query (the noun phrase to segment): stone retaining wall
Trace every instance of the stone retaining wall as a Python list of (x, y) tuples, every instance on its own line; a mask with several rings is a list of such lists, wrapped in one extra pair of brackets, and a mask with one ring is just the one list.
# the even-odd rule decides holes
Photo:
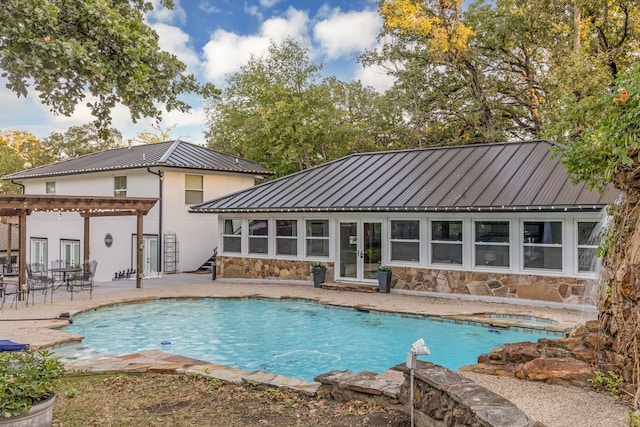
[[(446, 426), (473, 427), (543, 427), (508, 400), (464, 377), (446, 368), (427, 362), (417, 361), (414, 377), (414, 418), (416, 427), (442, 427)], [(333, 371), (314, 378), (322, 384), (318, 390), (318, 395), (329, 395), (338, 400), (360, 400), (375, 403), (381, 406), (402, 411), (411, 414), (411, 391), (410, 370), (402, 363), (379, 375), (365, 373), (355, 374), (343, 371)]]
[[(406, 267), (393, 267), (392, 287), (397, 289), (428, 292), (528, 299), (573, 304), (596, 305), (598, 297), (597, 282), (593, 280), (561, 277), (480, 272), (472, 272)], [(312, 281), (312, 262), (286, 260), (224, 257), (218, 256), (218, 277), (227, 278), (301, 280)], [(334, 263), (328, 262), (325, 282), (334, 282)]]

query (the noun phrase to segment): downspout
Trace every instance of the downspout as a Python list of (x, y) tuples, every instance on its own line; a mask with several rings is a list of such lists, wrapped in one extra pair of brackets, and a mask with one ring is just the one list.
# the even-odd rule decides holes
[(25, 194), (25, 186), (23, 184), (16, 182), (13, 180), (9, 181), (13, 184), (20, 186), (22, 189), (22, 193), (20, 194)]
[(152, 174), (159, 176), (159, 214), (158, 247), (158, 272), (162, 272), (163, 260), (162, 256), (163, 228), (163, 173), (160, 169), (156, 172), (152, 171), (150, 167), (147, 167), (147, 171)]

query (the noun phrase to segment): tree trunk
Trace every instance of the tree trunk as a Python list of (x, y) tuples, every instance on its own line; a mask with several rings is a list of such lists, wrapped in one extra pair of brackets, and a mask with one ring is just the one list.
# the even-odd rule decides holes
[(597, 351), (598, 357), (597, 370), (606, 373), (611, 371), (621, 374), (626, 383), (626, 391), (635, 395), (634, 407), (638, 407), (640, 374), (640, 327), (639, 323), (640, 297), (640, 192), (629, 185), (619, 185), (623, 187), (624, 195), (619, 204), (613, 207), (612, 218), (604, 243), (606, 250), (603, 262), (601, 281), (602, 296), (599, 309), (601, 330), (611, 338), (606, 345), (603, 341)]

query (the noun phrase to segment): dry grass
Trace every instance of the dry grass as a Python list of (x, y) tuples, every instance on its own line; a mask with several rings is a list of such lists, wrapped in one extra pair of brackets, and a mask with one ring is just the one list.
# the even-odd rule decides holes
[(237, 385), (200, 377), (180, 375), (124, 374), (108, 375), (66, 376), (57, 388), (57, 398), (54, 408), (54, 426), (126, 426), (130, 427), (143, 426), (336, 426), (398, 426), (409, 425), (408, 415), (361, 402), (339, 402), (331, 399), (317, 398), (273, 388), (259, 387), (251, 384)]

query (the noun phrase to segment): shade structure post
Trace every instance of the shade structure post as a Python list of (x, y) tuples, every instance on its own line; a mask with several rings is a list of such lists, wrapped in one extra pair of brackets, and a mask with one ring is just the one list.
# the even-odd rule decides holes
[(137, 223), (136, 246), (136, 288), (141, 288), (142, 284), (143, 246), (143, 215), (142, 211), (138, 211), (137, 216)]

